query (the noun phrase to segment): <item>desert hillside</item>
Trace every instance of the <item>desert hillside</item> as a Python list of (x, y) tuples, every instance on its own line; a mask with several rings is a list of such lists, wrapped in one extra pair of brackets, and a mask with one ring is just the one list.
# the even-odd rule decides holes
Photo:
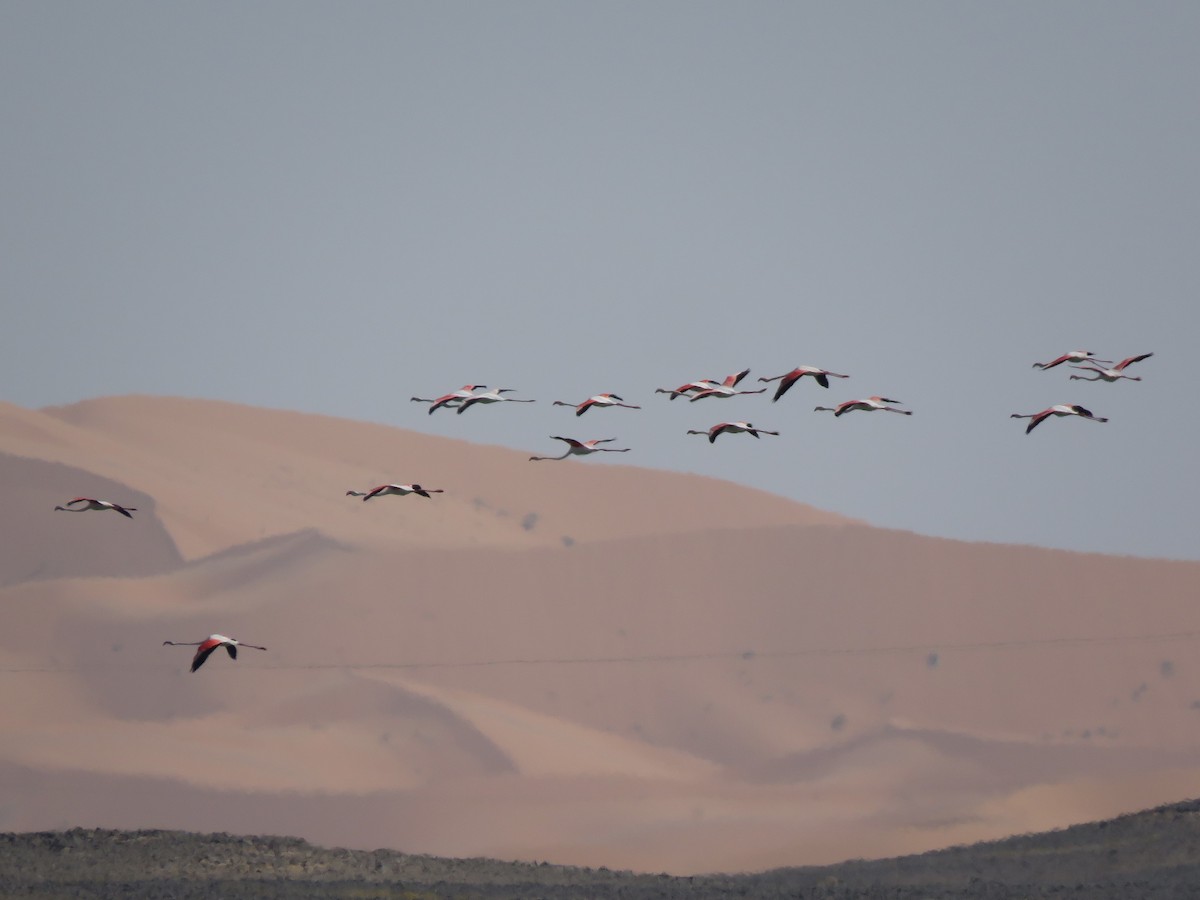
[[(0, 558), (0, 709), (14, 727), (0, 747), (0, 830), (74, 826), (291, 833), (327, 844), (676, 872), (737, 871), (908, 853), (1093, 819), (1189, 796), (1200, 773), (1200, 674), (1194, 656), (1200, 565), (935, 539), (877, 528), (731, 483), (592, 460), (533, 465), (515, 451), (332, 418), (173, 398), (118, 397), (40, 411), (0, 405), (0, 471), (14, 488), (0, 514), (16, 539)], [(187, 672), (192, 650), (161, 642), (198, 640), (215, 631), (270, 648), (214, 655), (197, 674)], [(345, 490), (416, 479), (446, 494), (360, 501)], [(52, 507), (82, 493), (139, 507), (133, 522), (109, 512), (58, 513)]]
[(683, 877), (477, 858), (452, 859), (382, 850), (325, 849), (296, 838), (142, 830), (136, 832), (77, 828), (55, 832), (0, 834), (0, 893), (46, 899), (72, 892), (98, 898), (211, 897), (430, 898), (448, 896), (478, 900), (525, 900), (529, 897), (710, 900), (735, 897), (786, 898), (817, 896), (831, 900), (1054, 897), (1070, 891), (1091, 900), (1191, 896), (1200, 882), (1200, 866), (1193, 851), (1200, 831), (1200, 802), (1186, 801), (1109, 819), (1049, 832), (876, 861), (854, 860), (831, 866), (782, 868), (754, 874), (713, 874)]

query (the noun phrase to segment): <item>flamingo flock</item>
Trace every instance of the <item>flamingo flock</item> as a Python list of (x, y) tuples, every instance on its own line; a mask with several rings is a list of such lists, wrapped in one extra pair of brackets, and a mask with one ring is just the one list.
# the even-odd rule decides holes
[(1129, 357), (1105, 370), (1092, 365), (1074, 365), (1070, 367), (1097, 373), (1094, 377), (1075, 375), (1070, 376), (1070, 380), (1100, 381), (1113, 382), (1123, 379), (1142, 381), (1139, 376), (1124, 375), (1124, 369), (1131, 364), (1142, 361), (1153, 356), (1153, 352)]
[(476, 384), (468, 384), (457, 390), (433, 399), (428, 399), (416, 397), (411, 397), (411, 401), (415, 402), (430, 403), (431, 405), (427, 413), (432, 414), (442, 408), (453, 408), (472, 396), (475, 391), (486, 388), (486, 385)]
[[(1064, 365), (1091, 375), (1070, 375), (1070, 380), (1117, 382), (1122, 380), (1141, 381), (1140, 377), (1126, 374), (1127, 367), (1153, 357), (1153, 352), (1134, 355), (1115, 363), (1100, 359), (1090, 350), (1072, 350), (1046, 362), (1035, 362), (1032, 367), (1045, 371)], [(456, 390), (431, 399), (412, 396), (411, 401), (430, 404), (429, 415), (441, 409), (455, 409), (459, 415), (474, 406), (502, 403), (534, 403), (533, 399), (504, 396), (516, 391), (510, 387), (489, 389), (484, 384), (467, 384)], [(741, 395), (765, 394), (768, 388), (742, 389), (738, 385), (750, 374), (748, 368), (720, 379), (701, 378), (670, 389), (660, 387), (654, 392), (667, 394), (670, 401), (685, 396), (692, 402), (710, 398), (727, 399)], [(811, 365), (800, 365), (780, 375), (759, 377), (759, 383), (779, 383), (770, 401), (775, 404), (806, 376), (823, 389), (829, 389), (831, 378), (846, 379), (851, 376)], [(194, 642), (164, 641), (163, 646), (197, 646), (189, 671), (196, 672), (215, 651), (223, 647), (234, 661), (239, 647), (266, 651), (266, 647), (242, 642), (222, 634), (214, 634)], [(632, 449), (602, 446), (617, 441), (613, 438), (580, 439), (552, 434), (551, 439), (565, 444), (565, 451), (559, 456), (530, 455), (529, 461), (559, 460), (598, 453), (626, 453)], [(865, 398), (845, 400), (833, 406), (816, 406), (813, 411), (830, 411), (836, 418), (855, 411), (884, 411), (906, 416), (914, 415), (911, 410), (900, 408), (902, 402), (877, 394)], [(1024, 432), (1028, 434), (1048, 419), (1075, 417), (1099, 423), (1110, 421), (1079, 404), (1055, 404), (1035, 413), (1011, 413), (1011, 418), (1029, 420)], [(389, 496), (416, 495), (430, 500), (433, 494), (446, 493), (443, 488), (427, 488), (418, 483), (385, 483), (366, 490), (348, 490), (345, 495), (368, 500)], [(711, 445), (722, 435), (748, 434), (757, 439), (762, 435), (779, 436), (780, 432), (742, 420), (718, 422), (705, 429), (689, 429), (686, 434), (706, 436)], [(131, 519), (138, 508), (81, 495), (53, 508), (60, 512), (112, 511)], [(594, 394), (578, 404), (555, 400), (552, 405), (573, 408), (576, 418), (594, 408), (643, 409), (613, 392)]]
[[(1045, 371), (1066, 363), (1072, 368), (1086, 370), (1095, 373), (1093, 377), (1074, 375), (1069, 376), (1069, 380), (1104, 381), (1111, 383), (1124, 379), (1140, 381), (1140, 377), (1125, 375), (1123, 370), (1130, 365), (1145, 360), (1155, 355), (1151, 352), (1128, 357), (1113, 366), (1112, 361), (1098, 359), (1091, 350), (1071, 350), (1046, 363), (1036, 362), (1032, 366)], [(1074, 417), (1100, 423), (1109, 422), (1108, 418), (1096, 415), (1090, 410), (1080, 404), (1056, 404), (1031, 414), (1012, 413), (1010, 418), (1031, 419), (1025, 430), (1027, 435), (1043, 422), (1050, 418)], [(1111, 368), (1098, 368), (1097, 362)]]

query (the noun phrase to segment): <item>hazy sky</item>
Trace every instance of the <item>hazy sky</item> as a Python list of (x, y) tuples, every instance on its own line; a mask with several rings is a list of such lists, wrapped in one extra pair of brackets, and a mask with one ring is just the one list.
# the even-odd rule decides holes
[[(31, 408), (126, 392), (187, 395), (346, 416), (542, 453), (559, 449), (547, 436), (618, 437), (633, 453), (565, 465), (634, 464), (720, 476), (876, 523), (941, 536), (1200, 559), (1194, 345), (1200, 334), (1200, 4), (1192, 2), (791, 2), (63, 3), (0, 1), (0, 285), (2, 398)], [(804, 362), (852, 375), (824, 391), (806, 379), (776, 405), (763, 396), (674, 404), (652, 389), (752, 368), (749, 382)], [(1138, 382), (1084, 384), (1030, 365), (1078, 347), (1112, 359), (1152, 350)], [(408, 397), (442, 394), (470, 381), (515, 388), (541, 402), (431, 415)], [(1029, 435), (1009, 415), (1074, 401), (1112, 421), (1054, 420)], [(813, 406), (876, 394), (902, 399), (915, 415), (813, 413)], [(684, 431), (738, 418), (783, 433), (780, 438), (725, 437), (713, 445)], [(577, 400), (611, 390), (644, 410), (596, 410), (579, 419), (548, 401)], [(421, 480), (399, 460), (380, 460), (380, 479)]]

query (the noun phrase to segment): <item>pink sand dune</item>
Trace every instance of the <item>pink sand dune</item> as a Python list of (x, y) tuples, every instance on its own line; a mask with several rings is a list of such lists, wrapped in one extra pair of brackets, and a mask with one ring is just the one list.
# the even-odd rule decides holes
[[(1, 512), (12, 543), (0, 553), (0, 712), (9, 726), (0, 745), (0, 829), (78, 825), (288, 833), (329, 844), (686, 872), (752, 869), (917, 851), (1108, 815), (1192, 795), (1200, 761), (1200, 667), (1193, 664), (1200, 564), (958, 542), (877, 528), (731, 483), (619, 465), (530, 466), (522, 453), (364, 423), (195, 400), (123, 396), (38, 412), (0, 404), (0, 473), (13, 488)], [(53, 505), (84, 491), (134, 497), (139, 516), (53, 513)], [(191, 647), (162, 647), (163, 640), (196, 641), (215, 631), (270, 648), (215, 655), (190, 674)], [(362, 501), (344, 494), (392, 478), (446, 488), (446, 495)]]

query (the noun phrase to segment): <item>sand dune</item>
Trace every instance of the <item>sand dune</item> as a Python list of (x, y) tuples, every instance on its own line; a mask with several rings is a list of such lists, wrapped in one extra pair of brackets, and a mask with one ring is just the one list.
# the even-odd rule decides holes
[[(761, 868), (914, 851), (1115, 814), (1192, 794), (1200, 763), (1200, 668), (1191, 664), (1200, 564), (958, 542), (875, 528), (728, 483), (616, 465), (529, 465), (522, 454), (368, 424), (200, 401), (138, 397), (99, 400), (42, 412), (0, 405), (0, 472), (14, 487), (5, 515), (15, 542), (0, 558), (0, 715), (18, 724), (0, 744), (0, 828), (20, 830), (68, 825), (294, 833), (323, 843), (686, 872)], [(162, 646), (162, 640), (197, 640), (216, 630), (271, 649), (215, 656), (195, 675), (187, 671), (192, 648)], [(79, 489), (136, 498), (139, 518), (51, 511)], [(447, 495), (361, 502), (344, 491), (394, 477), (447, 487)], [(389, 472), (380, 461), (398, 459), (420, 476)]]
[[(610, 537), (784, 523), (845, 523), (849, 519), (729, 483), (625, 466), (567, 464), (534, 468), (524, 453), (364, 423), (208, 401), (120, 396), (33, 412), (0, 403), (0, 451), (65, 463), (136, 486), (156, 498), (160, 515), (186, 558), (196, 558), (239, 544), (315, 525), (337, 540), (367, 543), (396, 542), (411, 546), (545, 546)], [(390, 481), (415, 482), (448, 490), (431, 502), (414, 496), (362, 502), (344, 493)]]
[[(0, 453), (0, 468), (5, 486), (5, 502), (0, 507), (0, 524), (5, 538), (0, 544), (0, 586), (27, 580), (79, 576), (143, 575), (169, 571), (183, 562), (171, 536), (156, 516), (153, 497), (120, 483), (74, 467)], [(138, 510), (132, 523), (113, 512), (53, 513), (55, 507), (81, 495), (107, 499)], [(131, 541), (131, 529), (137, 538)]]

